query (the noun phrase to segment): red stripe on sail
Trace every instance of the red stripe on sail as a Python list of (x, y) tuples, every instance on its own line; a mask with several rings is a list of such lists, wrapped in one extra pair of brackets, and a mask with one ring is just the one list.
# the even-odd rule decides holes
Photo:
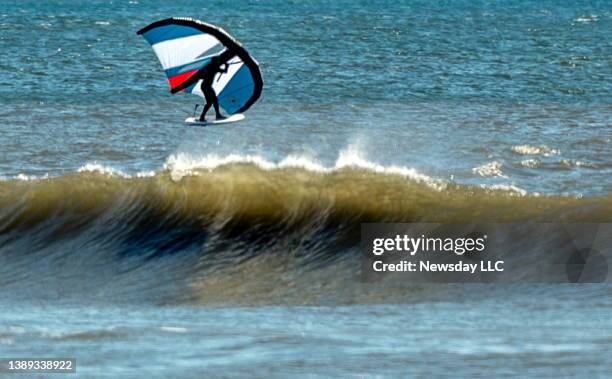
[(175, 88), (187, 80), (193, 75), (198, 72), (197, 68), (196, 70), (189, 71), (170, 77), (168, 77), (168, 81), (171, 89)]

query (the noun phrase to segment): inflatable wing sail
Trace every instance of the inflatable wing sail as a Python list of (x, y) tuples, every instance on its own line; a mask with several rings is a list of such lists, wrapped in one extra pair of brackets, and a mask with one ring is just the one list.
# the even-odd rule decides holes
[(222, 29), (200, 21), (187, 18), (170, 18), (155, 22), (138, 31), (137, 34), (142, 35), (152, 47), (163, 67), (172, 93), (182, 91), (203, 96), (200, 88), (201, 80), (195, 75), (201, 70), (205, 69), (213, 57), (218, 56), (224, 61), (228, 63), (228, 73), (217, 73), (213, 81), (213, 88), (217, 95), (219, 104), (223, 108), (230, 114), (245, 112), (259, 97), (263, 86), (263, 82), (257, 61), (249, 55), (242, 45)]

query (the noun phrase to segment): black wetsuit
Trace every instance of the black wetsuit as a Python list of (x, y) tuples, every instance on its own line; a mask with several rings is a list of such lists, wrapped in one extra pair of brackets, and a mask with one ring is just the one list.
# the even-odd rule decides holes
[[(218, 119), (222, 119), (226, 117), (222, 116), (219, 110), (218, 100), (215, 92), (212, 86), (214, 78), (217, 73), (227, 73), (227, 63), (217, 64), (213, 61), (207, 68), (200, 74), (202, 81), (201, 86), (201, 90), (205, 97), (206, 103), (200, 117), (201, 121), (205, 119), (205, 116), (212, 105), (215, 111), (216, 117)], [(220, 67), (225, 64), (225, 69)]]

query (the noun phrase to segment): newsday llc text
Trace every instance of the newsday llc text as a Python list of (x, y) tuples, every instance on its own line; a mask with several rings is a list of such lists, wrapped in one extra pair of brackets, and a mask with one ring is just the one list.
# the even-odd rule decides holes
[(608, 280), (608, 262), (611, 255), (612, 235), (610, 224), (562, 224), (540, 223), (488, 224), (432, 224), (428, 223), (402, 224), (377, 223), (373, 224), (362, 224), (362, 275), (364, 280), (379, 280), (382, 275), (403, 275), (403, 279), (418, 282), (536, 282), (557, 283), (580, 282), (604, 282)]

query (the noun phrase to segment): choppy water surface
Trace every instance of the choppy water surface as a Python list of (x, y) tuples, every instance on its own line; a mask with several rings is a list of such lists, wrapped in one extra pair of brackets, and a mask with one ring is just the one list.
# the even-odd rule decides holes
[[(0, 298), (4, 305), (0, 323), (0, 356), (47, 355), (76, 356), (82, 375), (156, 376), (273, 376), (447, 375), (557, 376), (561, 367), (568, 376), (606, 376), (611, 334), (609, 286), (409, 286), (395, 281), (366, 286), (359, 278), (359, 224), (370, 221), (435, 222), (612, 221), (612, 6), (607, 2), (586, 3), (535, 1), (481, 3), (469, 2), (281, 2), (261, 1), (195, 4), (186, 1), (0, 2), (0, 131)], [(170, 94), (152, 49), (134, 32), (153, 21), (172, 16), (189, 16), (220, 25), (242, 42), (260, 63), (265, 82), (263, 96), (241, 123), (219, 128), (188, 128), (181, 123), (192, 111), (196, 98)]]
[[(463, 286), (462, 290), (445, 287), (430, 292), (428, 297), (444, 296), (438, 301), (414, 304), (341, 307), (272, 307), (215, 309), (130, 307), (85, 309), (65, 307), (58, 314), (56, 309), (28, 307), (20, 314), (12, 314), (2, 340), (14, 341), (11, 350), (16, 354), (77, 355), (78, 372), (85, 377), (107, 376), (112, 377), (249, 377), (274, 378), (297, 377), (405, 377), (425, 376), (444, 377), (471, 377), (491, 373), (505, 377), (608, 376), (610, 368), (608, 363), (610, 335), (609, 301), (590, 308), (588, 318), (573, 297), (573, 291), (561, 288), (532, 287), (530, 298), (515, 294), (520, 287), (494, 291), (490, 288)], [(501, 303), (496, 299), (476, 300), (483, 292), (506, 299)], [(596, 289), (584, 288), (583, 294), (600, 295)], [(551, 305), (550, 296), (564, 299)], [(478, 296), (466, 293), (466, 289), (479, 292)]]
[[(161, 169), (168, 158), (181, 152), (197, 159), (207, 155), (250, 154), (277, 161), (293, 154), (330, 166), (346, 148), (356, 148), (362, 158), (386, 165), (398, 165), (415, 168), (430, 176), (470, 183), (511, 184), (532, 192), (609, 193), (612, 156), (611, 139), (611, 8), (606, 2), (584, 4), (527, 1), (510, 3), (480, 4), (459, 1), (433, 6), (426, 2), (379, 2), (375, 5), (357, 2), (307, 3), (241, 2), (228, 9), (224, 3), (204, 4), (195, 8), (188, 2), (95, 2), (4, 3), (0, 17), (3, 81), (9, 84), (0, 89), (3, 155), (0, 159), (0, 174), (9, 177), (17, 175), (58, 175), (94, 162), (131, 172)], [(184, 95), (170, 96), (154, 54), (134, 31), (154, 20), (173, 15), (188, 15), (221, 25), (240, 40), (261, 63), (266, 85), (262, 101), (249, 113), (247, 121), (232, 127), (205, 130), (184, 128), (180, 122), (190, 114), (195, 100)]]

